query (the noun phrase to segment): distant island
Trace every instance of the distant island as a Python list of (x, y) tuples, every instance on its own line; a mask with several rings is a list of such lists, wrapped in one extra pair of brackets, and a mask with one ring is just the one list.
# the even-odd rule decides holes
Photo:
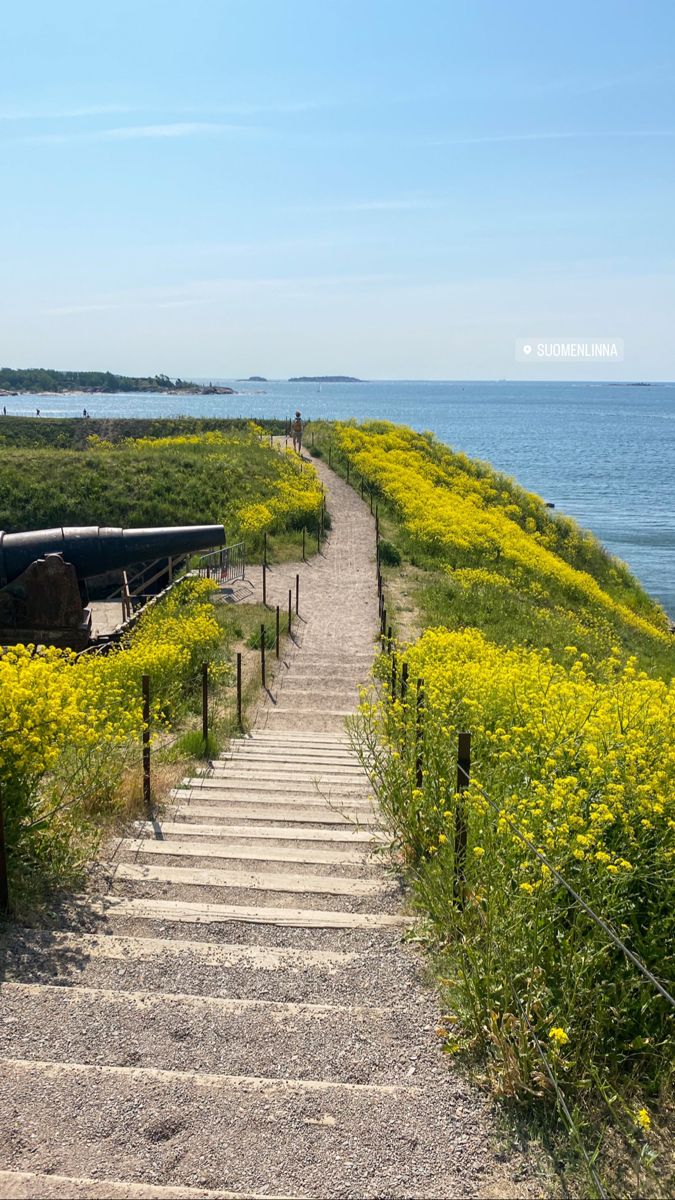
[(364, 382), (355, 377), (340, 375), (323, 375), (321, 376), (309, 376), (293, 377), (289, 378), (289, 382), (337, 383), (341, 383)]
[(202, 395), (234, 394), (234, 389), (230, 387), (198, 384), (178, 379), (173, 380), (163, 374), (152, 377), (129, 377), (108, 372), (87, 371), (83, 372), (60, 371), (40, 368), (22, 369), (0, 368), (0, 396), (15, 395), (26, 393), (67, 393), (71, 392), (88, 394), (125, 392), (132, 393), (170, 393)]
[(268, 382), (267, 378), (258, 375), (254, 375), (244, 379), (238, 381), (240, 382)]

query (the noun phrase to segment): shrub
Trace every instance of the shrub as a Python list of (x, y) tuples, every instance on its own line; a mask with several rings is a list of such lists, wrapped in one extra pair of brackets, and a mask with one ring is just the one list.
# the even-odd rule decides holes
[(395, 544), (385, 539), (380, 539), (379, 546), (380, 562), (385, 565), (398, 566), (401, 562), (401, 553)]
[(100, 830), (99, 815), (114, 808), (120, 777), (138, 755), (143, 724), (141, 690), (141, 676), (150, 675), (153, 729), (167, 729), (182, 715), (199, 678), (201, 662), (217, 658), (222, 635), (208, 597), (212, 587), (207, 581), (186, 580), (140, 618), (139, 624), (123, 646), (105, 656), (76, 656), (72, 652), (18, 645), (0, 653), (0, 794), (3, 804), (11, 890), (13, 897), (75, 880), (94, 851)]

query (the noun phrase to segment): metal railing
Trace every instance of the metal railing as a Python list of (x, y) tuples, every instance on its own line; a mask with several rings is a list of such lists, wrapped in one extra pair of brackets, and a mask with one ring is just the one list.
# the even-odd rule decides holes
[(245, 579), (246, 562), (245, 549), (245, 544), (241, 542), (201, 556), (198, 565), (198, 573), (201, 578), (208, 578), (220, 584), (228, 583)]

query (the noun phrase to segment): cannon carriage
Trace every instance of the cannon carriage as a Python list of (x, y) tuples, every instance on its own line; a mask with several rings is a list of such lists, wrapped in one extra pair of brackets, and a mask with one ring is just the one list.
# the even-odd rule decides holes
[(65, 527), (11, 534), (0, 532), (0, 645), (29, 643), (81, 650), (91, 643), (92, 621), (86, 580), (114, 571), (123, 571), (136, 564), (209, 550), (225, 545), (225, 532), (222, 524), (148, 529), (126, 529), (102, 527)]

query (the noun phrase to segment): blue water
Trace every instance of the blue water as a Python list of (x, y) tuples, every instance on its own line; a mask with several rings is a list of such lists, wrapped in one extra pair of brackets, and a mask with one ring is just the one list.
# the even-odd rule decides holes
[(6, 401), (8, 412), (34, 414), (37, 405), (44, 416), (80, 416), (84, 403), (92, 416), (288, 416), (298, 407), (306, 418), (384, 418), (433, 432), (452, 447), (488, 461), (591, 529), (612, 552), (627, 562), (646, 588), (675, 619), (675, 384), (656, 384), (642, 387), (589, 383), (381, 382), (348, 384), (293, 384), (278, 382), (253, 384), (213, 379), (239, 389), (236, 396), (123, 395), (11, 397)]

